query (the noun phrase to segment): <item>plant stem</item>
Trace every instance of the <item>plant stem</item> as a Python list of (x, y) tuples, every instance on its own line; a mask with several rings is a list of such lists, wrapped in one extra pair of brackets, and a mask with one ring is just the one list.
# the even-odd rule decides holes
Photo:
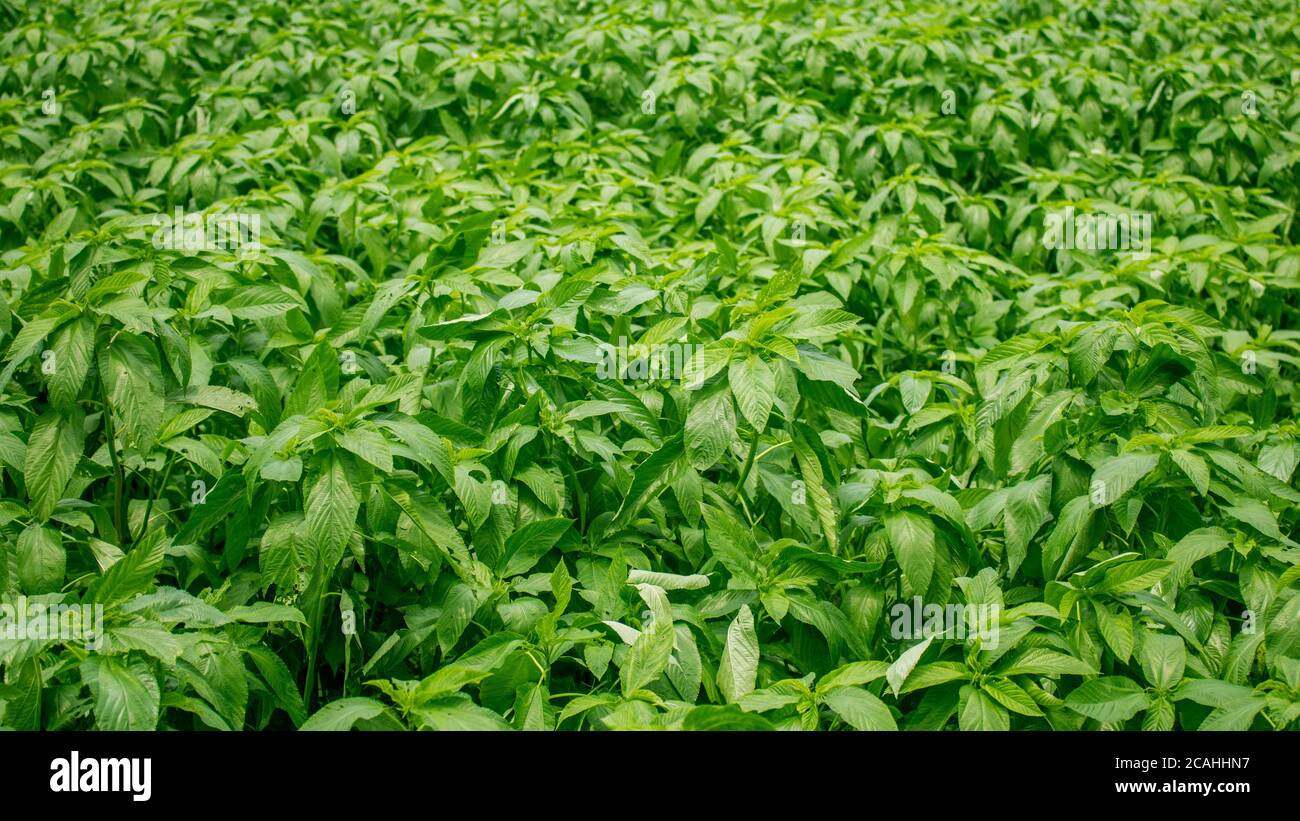
[(585, 494), (573, 469), (572, 465), (566, 460), (563, 461), (564, 465), (570, 479), (573, 483), (579, 510), (579, 533), (586, 533), (586, 523), (587, 515)]
[[(307, 675), (304, 684), (304, 707), (310, 709), (314, 686), (316, 664), (324, 602), (328, 583), (324, 578), (320, 578), (319, 583), (321, 587), (313, 604), (313, 612), (311, 618)], [(323, 577), (323, 569), (318, 557), (317, 572), (319, 577)]]
[(124, 527), (124, 509), (125, 505), (124, 490), (124, 470), (118, 457), (115, 430), (112, 419), (112, 412), (105, 395), (103, 410), (108, 447), (113, 468), (114, 503), (113, 508), (114, 526), (122, 547), (131, 543), (129, 528)]
[(146, 507), (140, 533), (135, 536), (137, 540), (144, 537), (147, 533), (151, 514), (155, 499), (161, 492), (165, 491), (166, 485), (175, 461), (169, 457), (160, 483), (155, 488), (151, 489), (149, 498)]
[(744, 486), (750, 472), (754, 463), (759, 439), (759, 432), (757, 428), (754, 428), (750, 443), (750, 447), (739, 477), (737, 484), (738, 491), (741, 496), (746, 496)]
[(777, 443), (767, 448), (756, 456), (755, 461), (759, 461), (769, 453), (791, 443), (793, 441), (788, 439)]

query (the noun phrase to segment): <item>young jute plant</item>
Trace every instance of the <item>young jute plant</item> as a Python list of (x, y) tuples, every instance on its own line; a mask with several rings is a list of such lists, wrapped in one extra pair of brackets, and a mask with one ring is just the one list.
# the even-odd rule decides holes
[(1068, 8), (1045, 2), (752, 3), (745, 0), (545, 0), (541, 2), (48, 0), (0, 7), (0, 729), (66, 729), (853, 729), (1300, 729), (1300, 311), (1300, 71), (1300, 9), (1293, 0), (1109, 0)]

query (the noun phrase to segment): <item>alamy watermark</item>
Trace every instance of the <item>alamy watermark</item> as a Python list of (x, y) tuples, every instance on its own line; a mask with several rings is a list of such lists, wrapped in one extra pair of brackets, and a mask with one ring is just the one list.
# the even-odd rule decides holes
[(1062, 210), (1048, 212), (1044, 217), (1043, 247), (1053, 250), (1080, 250), (1087, 251), (1108, 250), (1129, 251), (1141, 256), (1150, 254), (1153, 217), (1150, 212), (1100, 213), (1077, 213), (1071, 205)]
[(126, 793), (131, 795), (134, 802), (148, 802), (152, 796), (151, 780), (152, 758), (109, 758), (81, 757), (79, 751), (73, 749), (68, 756), (53, 759), (50, 764), (51, 776), (49, 783), (50, 791), (55, 793), (96, 792)]
[(159, 250), (232, 252), (241, 257), (253, 257), (265, 249), (261, 241), (261, 214), (222, 212), (211, 214), (196, 212), (185, 213), (178, 205), (173, 216), (158, 214), (153, 216), (154, 233), (152, 239), (153, 246)]
[(619, 339), (618, 344), (598, 343), (600, 361), (597, 366), (597, 378), (602, 379), (628, 381), (680, 381), (684, 376), (687, 363), (691, 361), (699, 346), (686, 342), (659, 344), (629, 344), (625, 337)]
[(83, 642), (88, 651), (99, 651), (103, 645), (104, 604), (46, 604), (39, 602), (31, 602), (24, 596), (19, 596), (15, 604), (0, 603), (0, 640), (55, 640), (65, 642)]
[(918, 595), (910, 602), (898, 602), (890, 609), (892, 637), (897, 640), (914, 640), (933, 638), (964, 640), (969, 637), (978, 637), (984, 649), (995, 649), (1000, 639), (1001, 605), (995, 603), (981, 604), (950, 603), (945, 605), (935, 603), (925, 604)]

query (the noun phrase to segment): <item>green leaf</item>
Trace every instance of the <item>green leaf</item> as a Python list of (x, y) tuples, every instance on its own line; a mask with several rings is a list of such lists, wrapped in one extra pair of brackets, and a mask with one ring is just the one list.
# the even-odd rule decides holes
[(666, 590), (688, 590), (701, 589), (709, 586), (710, 580), (706, 575), (694, 574), (688, 576), (659, 572), (633, 569), (629, 571), (628, 583), (635, 585), (644, 583), (656, 586)]
[(177, 534), (174, 541), (178, 544), (194, 544), (204, 535), (226, 519), (230, 513), (247, 506), (243, 495), (246, 485), (245, 480), (237, 472), (231, 471), (223, 475), (214, 486), (201, 496), (191, 495), (190, 499), (193, 504), (188, 518)]
[(229, 413), (237, 417), (243, 417), (245, 413), (258, 409), (257, 400), (245, 393), (221, 386), (206, 385), (193, 387), (179, 397), (179, 401)]
[(158, 532), (152, 534), (129, 550), (102, 575), (93, 582), (87, 592), (87, 601), (108, 605), (124, 602), (147, 591), (164, 562), (169, 541)]
[(1045, 648), (1031, 647), (1012, 660), (1001, 673), (1006, 676), (1022, 674), (1055, 675), (1096, 675), (1098, 671), (1087, 663), (1068, 655)]
[(1043, 545), (1043, 567), (1045, 575), (1058, 579), (1068, 572), (1070, 564), (1067, 560), (1086, 538), (1095, 509), (1088, 494), (1071, 499), (1060, 512), (1055, 526)]
[(1110, 325), (1096, 324), (1088, 327), (1075, 338), (1069, 349), (1069, 361), (1070, 371), (1080, 385), (1086, 385), (1092, 382), (1113, 352), (1119, 337), (1118, 329)]
[(556, 544), (573, 523), (566, 518), (551, 518), (528, 523), (513, 533), (507, 541), (499, 566), (504, 566), (501, 572), (502, 578), (508, 578), (528, 571)]
[(514, 634), (501, 632), (490, 636), (477, 644), (473, 649), (450, 664), (442, 667), (420, 682), (413, 695), (417, 703), (430, 701), (456, 693), (464, 687), (486, 678), (520, 648), (522, 641)]
[(637, 590), (651, 611), (653, 621), (650, 627), (642, 631), (629, 650), (620, 672), (622, 691), (625, 698), (644, 688), (664, 673), (668, 666), (675, 642), (671, 609), (663, 590), (650, 584), (638, 584)]
[(1205, 496), (1209, 493), (1210, 473), (1209, 467), (1205, 460), (1191, 451), (1183, 449), (1170, 450), (1170, 457), (1189, 479), (1200, 495)]
[(959, 728), (966, 731), (997, 730), (1010, 730), (1010, 717), (1007, 711), (982, 691), (968, 685), (962, 687), (960, 693)]
[(80, 417), (66, 418), (54, 411), (49, 411), (37, 420), (27, 442), (24, 475), (32, 514), (39, 522), (48, 519), (66, 488), (83, 450), (83, 431)]
[(685, 426), (685, 447), (693, 466), (698, 470), (706, 470), (712, 467), (725, 452), (736, 436), (736, 421), (731, 395), (724, 386), (719, 385), (695, 396), (687, 415)]
[[(25, 324), (14, 337), (5, 355), (7, 363), (0, 375), (0, 389), (7, 388), (17, 368), (29, 357), (39, 349), (41, 344), (49, 334), (77, 315), (77, 309), (70, 307), (55, 308), (46, 315), (32, 319)], [(7, 305), (5, 315), (10, 314)]]
[(717, 343), (710, 343), (697, 348), (684, 367), (682, 379), (684, 386), (690, 390), (698, 390), (711, 378), (730, 363), (733, 355), (733, 349), (729, 346)]
[(1066, 706), (1082, 715), (1105, 723), (1124, 722), (1150, 706), (1152, 700), (1136, 682), (1121, 676), (1107, 676), (1086, 681), (1068, 694), (1065, 699)]
[(138, 661), (128, 664), (113, 657), (92, 658), (83, 663), (83, 676), (88, 677), (95, 700), (95, 727), (100, 730), (154, 730), (158, 722), (160, 705), (160, 688), (154, 675), (144, 663)]
[(121, 606), (122, 613), (147, 612), (163, 624), (178, 624), (183, 623), (192, 628), (205, 628), (222, 626), (231, 622), (231, 618), (211, 605), (189, 593), (178, 589), (164, 586), (151, 593), (137, 596)]
[(810, 339), (820, 337), (833, 337), (855, 327), (860, 320), (858, 316), (837, 308), (828, 308), (798, 314), (789, 324), (781, 328), (780, 333), (792, 339)]
[(1005, 496), (1004, 515), (1005, 541), (1009, 576), (1014, 577), (1026, 555), (1029, 542), (1037, 532), (1050, 518), (1049, 508), (1052, 484), (1050, 475), (1043, 475), (1008, 488)]
[(340, 446), (369, 463), (384, 473), (391, 473), (393, 469), (392, 451), (386, 438), (375, 429), (364, 427), (355, 427), (347, 430), (338, 439)]
[(1090, 486), (1094, 501), (1102, 505), (1110, 505), (1117, 501), (1130, 491), (1138, 482), (1153, 470), (1159, 462), (1160, 456), (1153, 454), (1131, 452), (1109, 458), (1094, 472)]
[(1187, 660), (1185, 644), (1180, 637), (1150, 632), (1144, 632), (1139, 651), (1139, 657), (1146, 680), (1157, 689), (1170, 690), (1182, 680)]
[(944, 684), (954, 681), (963, 681), (971, 679), (971, 673), (964, 664), (953, 662), (944, 662), (940, 661), (919, 666), (912, 670), (899, 692), (903, 694)]
[(463, 583), (457, 583), (450, 588), (442, 603), (442, 610), (437, 623), (437, 635), (439, 647), (445, 655), (451, 652), (464, 633), (484, 599), (482, 591)]
[(1100, 584), (1096, 585), (1095, 591), (1117, 595), (1151, 588), (1168, 574), (1174, 564), (1168, 560), (1152, 559), (1128, 562), (1108, 570)]
[(855, 385), (861, 375), (851, 365), (807, 345), (797, 347), (799, 359), (795, 367), (809, 379), (833, 383), (840, 386), (853, 397), (857, 397)]
[(1184, 681), (1172, 695), (1173, 701), (1190, 700), (1202, 705), (1213, 707), (1226, 707), (1252, 698), (1254, 693), (1252, 688), (1215, 679), (1192, 679)]
[(931, 383), (929, 379), (915, 377), (908, 373), (903, 373), (899, 379), (899, 388), (902, 404), (909, 414), (915, 414), (923, 408), (928, 400), (931, 390)]
[(47, 367), (51, 368), (48, 385), (50, 404), (60, 411), (70, 411), (76, 402), (90, 369), (95, 345), (95, 322), (86, 316), (67, 324), (53, 336), (49, 349), (49, 357), (43, 361), (43, 370)]
[(1207, 731), (1243, 731), (1251, 729), (1255, 718), (1268, 702), (1263, 698), (1250, 698), (1217, 708), (1199, 725), (1198, 730)]
[(267, 602), (255, 602), (248, 605), (241, 605), (229, 608), (226, 613), (232, 620), (245, 623), (256, 624), (282, 623), (286, 622), (302, 624), (307, 624), (306, 620), (301, 611), (294, 607), (286, 605)]
[(1144, 716), (1142, 727), (1143, 731), (1151, 731), (1162, 732), (1172, 730), (1174, 726), (1176, 712), (1173, 704), (1162, 696), (1157, 697)]
[(707, 542), (717, 560), (728, 570), (737, 581), (752, 588), (759, 572), (755, 558), (756, 550), (751, 533), (734, 517), (721, 509), (705, 505), (703, 509)]
[(100, 354), (99, 371), (109, 405), (119, 426), (118, 433), (126, 445), (143, 453), (151, 449), (162, 424), (165, 403), (164, 396), (164, 382), (156, 346), (145, 337), (121, 332)]
[(17, 561), (18, 579), (27, 594), (40, 594), (60, 591), (64, 580), (67, 556), (58, 531), (49, 527), (33, 524), (24, 529), (19, 535), (17, 541)]
[(1170, 575), (1176, 581), (1181, 582), (1187, 579), (1195, 563), (1228, 547), (1230, 539), (1226, 531), (1217, 527), (1208, 527), (1191, 531), (1181, 538), (1168, 552), (1167, 559), (1174, 563)]
[(233, 295), (224, 302), (224, 306), (236, 318), (250, 320), (263, 320), (278, 317), (294, 309), (305, 309), (306, 305), (299, 295), (279, 285), (259, 285), (243, 286), (237, 289)]
[(1105, 603), (1096, 600), (1093, 604), (1097, 616), (1099, 629), (1106, 643), (1121, 662), (1127, 663), (1132, 653), (1135, 639), (1133, 618), (1129, 612), (1122, 608), (1113, 610)]
[(427, 702), (415, 708), (411, 713), (419, 719), (424, 728), (442, 731), (495, 731), (512, 729), (501, 716), (494, 712), (475, 704), (465, 696), (452, 696)]
[(818, 683), (818, 692), (823, 694), (836, 687), (843, 686), (855, 686), (869, 683), (885, 676), (889, 667), (888, 663), (881, 661), (850, 662), (839, 667), (822, 677)]
[(1007, 678), (985, 678), (981, 684), (983, 692), (1007, 709), (1018, 714), (1031, 717), (1040, 717), (1044, 715), (1042, 711), (1026, 691)]
[(679, 434), (666, 441), (663, 446), (640, 464), (633, 473), (633, 480), (614, 519), (618, 523), (626, 523), (632, 519), (656, 489), (664, 485), (670, 468), (683, 451), (683, 436)]
[(457, 464), (455, 468), (454, 490), (465, 510), (467, 517), (474, 528), (482, 527), (490, 514), (492, 491), (488, 483), (477, 478), (476, 471), (468, 464)]
[(759, 656), (759, 647), (752, 614), (749, 607), (744, 605), (728, 628), (726, 641), (718, 668), (717, 680), (719, 689), (729, 703), (733, 703), (753, 691), (755, 686)]
[(266, 646), (254, 645), (245, 651), (253, 661), (259, 672), (276, 699), (276, 704), (288, 714), (295, 727), (301, 727), (307, 719), (306, 710), (300, 693), (289, 670), (282, 659)]
[(149, 626), (116, 626), (106, 630), (104, 635), (103, 650), (106, 654), (117, 654), (137, 650), (145, 653), (168, 665), (175, 665), (182, 652), (180, 642), (169, 632), (161, 627)]
[(751, 354), (744, 360), (731, 361), (728, 378), (732, 393), (743, 416), (757, 431), (765, 430), (775, 399), (775, 376), (770, 366), (756, 355)]
[(898, 730), (897, 725), (888, 707), (877, 697), (858, 687), (837, 687), (822, 698), (823, 702), (833, 710), (846, 723), (858, 730)]
[(657, 264), (649, 248), (643, 239), (638, 236), (623, 234), (618, 234), (611, 238), (613, 243), (640, 262), (648, 266), (653, 267)]
[(887, 512), (883, 518), (890, 545), (911, 591), (923, 595), (928, 589), (936, 561), (935, 533), (933, 524), (927, 517), (909, 510)]
[(813, 449), (808, 443), (805, 433), (796, 427), (792, 434), (792, 447), (805, 485), (806, 495), (811, 502), (825, 537), (832, 553), (837, 552), (839, 545), (839, 518), (834, 501), (823, 480), (823, 468)]
[(912, 673), (917, 664), (934, 639), (933, 635), (927, 638), (903, 652), (889, 667), (886, 673), (886, 678), (895, 696), (899, 695), (902, 687)]
[(381, 702), (367, 698), (355, 697), (341, 699), (326, 705), (301, 724), (299, 729), (303, 731), (344, 731), (352, 729), (357, 722), (378, 718), (388, 710)]
[(713, 705), (700, 705), (692, 708), (683, 721), (682, 729), (689, 731), (768, 731), (776, 729), (768, 719), (750, 712), (746, 712), (736, 705), (717, 706)]
[(1300, 544), (1283, 534), (1278, 526), (1276, 517), (1270, 509), (1261, 502), (1251, 499), (1242, 499), (1237, 504), (1223, 508), (1223, 513), (1239, 521), (1249, 525), (1261, 533), (1277, 541), (1292, 547), (1300, 547)]
[(325, 572), (331, 572), (338, 563), (354, 528), (360, 501), (350, 480), (341, 459), (334, 455), (328, 455), (324, 459), (306, 498), (304, 526), (307, 542), (313, 555)]

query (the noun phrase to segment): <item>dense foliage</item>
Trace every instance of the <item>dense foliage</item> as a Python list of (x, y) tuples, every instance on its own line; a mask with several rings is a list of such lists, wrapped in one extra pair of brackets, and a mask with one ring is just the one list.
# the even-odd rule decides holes
[[(100, 637), (18, 634), (0, 639), (0, 727), (63, 728), (1295, 728), (1300, 717), (1300, 424), (1296, 420), (1300, 14), (1295, 2), (761, 2), (284, 0), (5, 0), (0, 6), (0, 596), (14, 619), (59, 605), (103, 606)], [(170, 242), (160, 223), (255, 216), (261, 243)], [(1124, 219), (1128, 245), (1089, 242), (1081, 220)]]

